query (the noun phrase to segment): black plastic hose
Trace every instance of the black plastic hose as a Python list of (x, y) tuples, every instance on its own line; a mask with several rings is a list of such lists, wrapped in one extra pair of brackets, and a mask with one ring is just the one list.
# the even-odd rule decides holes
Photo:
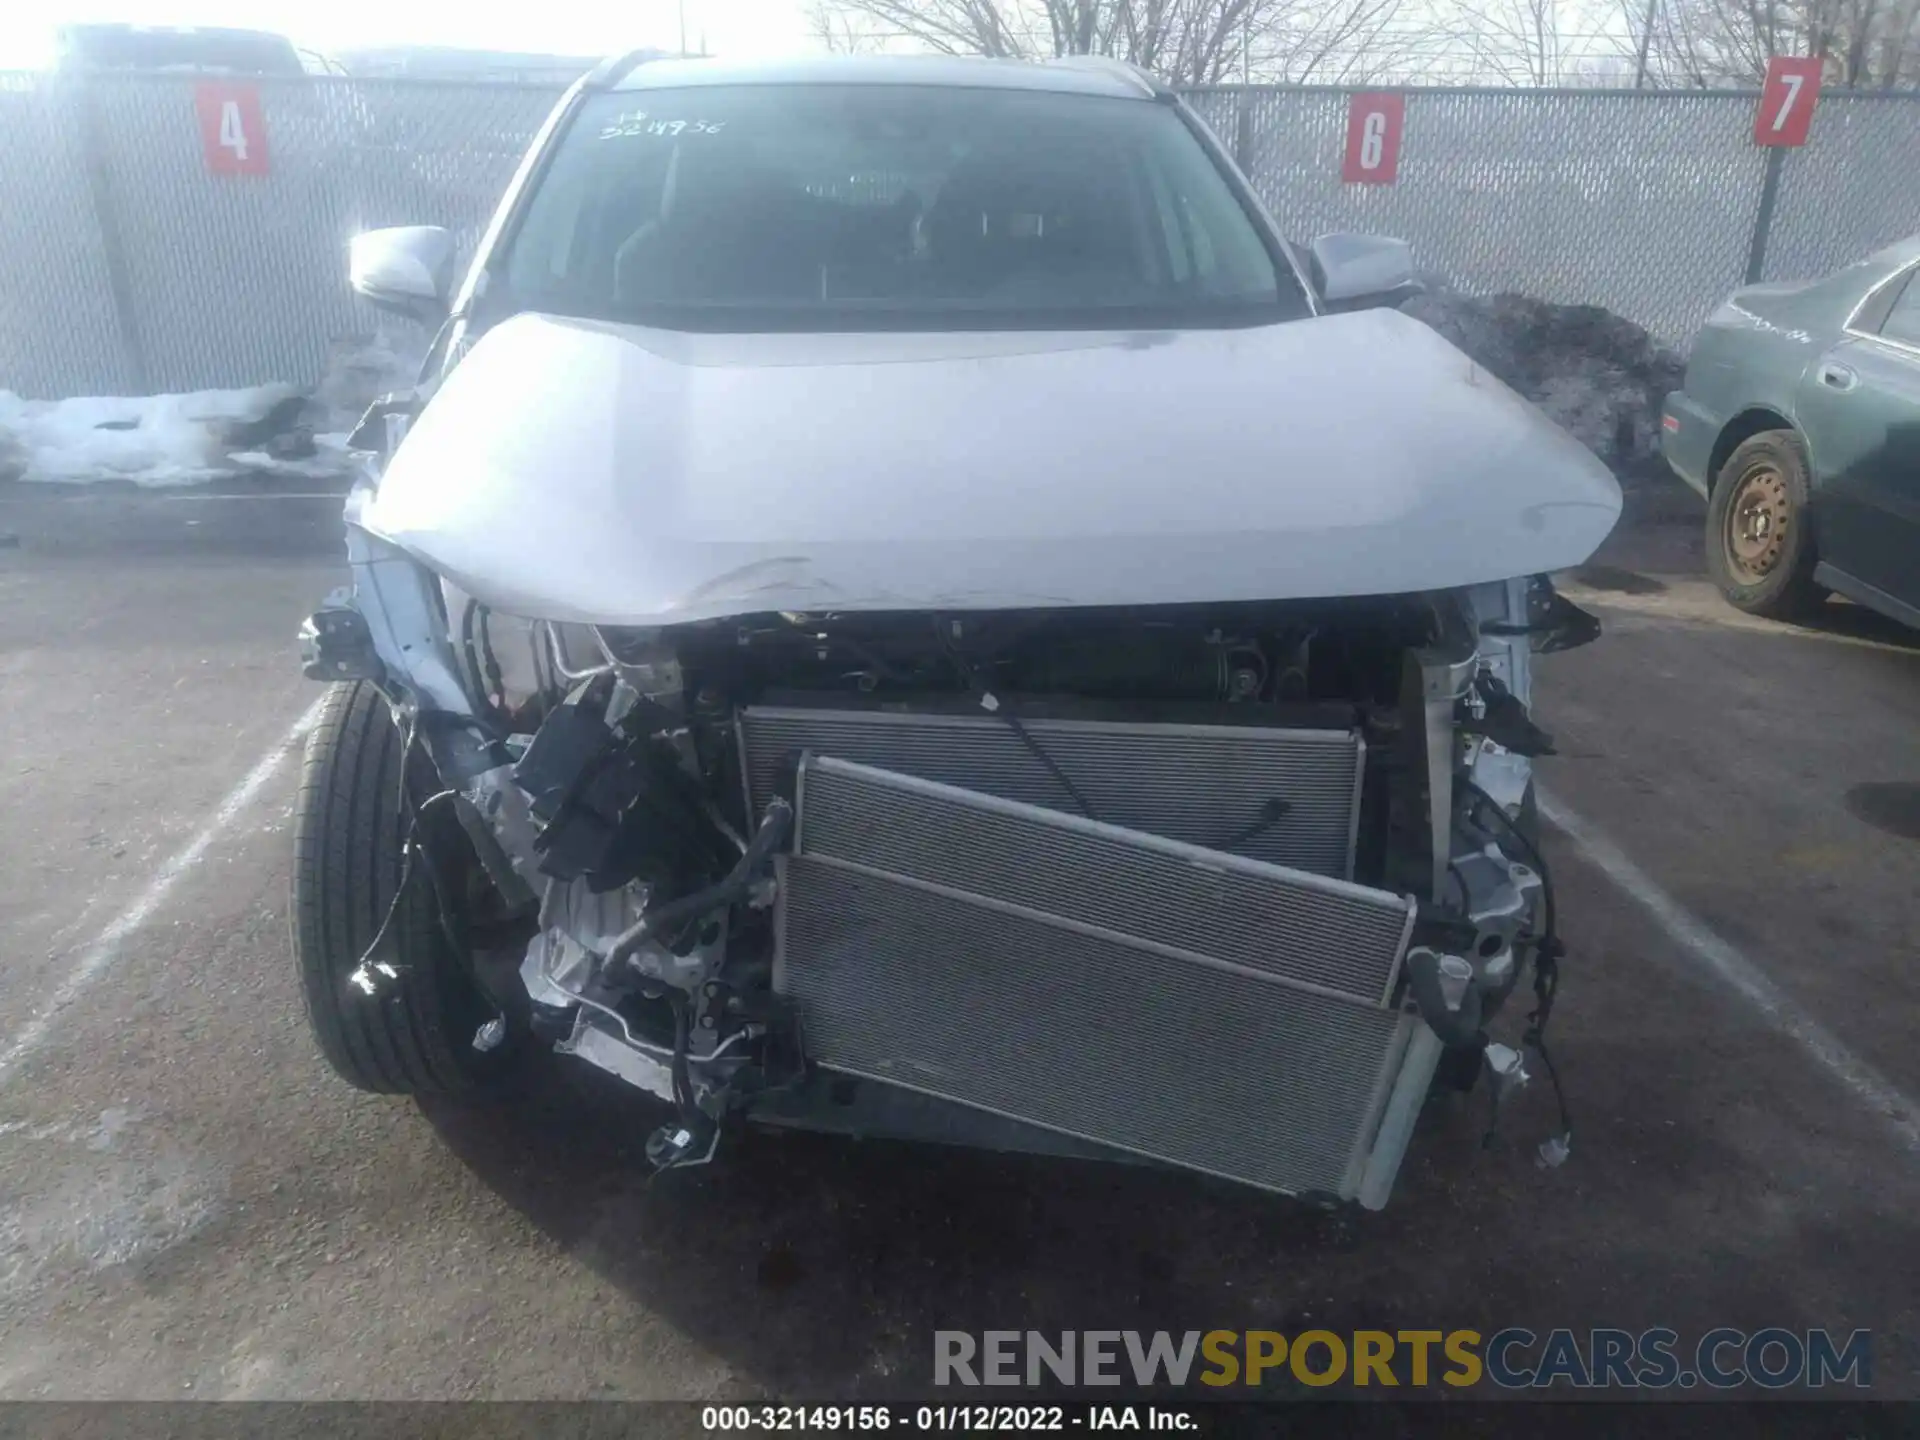
[(784, 798), (776, 797), (768, 804), (759, 825), (746, 849), (724, 879), (713, 885), (652, 909), (617, 938), (607, 954), (607, 964), (614, 968), (626, 962), (648, 938), (665, 933), (683, 923), (735, 903), (745, 895), (755, 878), (786, 838), (792, 826), (793, 808)]

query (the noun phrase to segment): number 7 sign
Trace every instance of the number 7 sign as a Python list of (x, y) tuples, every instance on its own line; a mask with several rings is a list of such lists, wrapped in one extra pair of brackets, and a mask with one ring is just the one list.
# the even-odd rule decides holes
[(1806, 143), (1820, 84), (1822, 59), (1774, 56), (1769, 59), (1754, 130), (1755, 143), (1763, 147), (1799, 147)]
[(195, 103), (208, 169), (216, 174), (263, 175), (269, 173), (267, 136), (257, 86), (241, 84), (203, 83), (195, 87)]

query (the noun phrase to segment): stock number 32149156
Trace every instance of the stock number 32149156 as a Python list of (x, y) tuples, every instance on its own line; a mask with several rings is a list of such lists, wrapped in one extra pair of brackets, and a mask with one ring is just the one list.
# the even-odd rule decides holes
[(1065, 1430), (1067, 1421), (1063, 1407), (1055, 1405), (923, 1405), (915, 1407), (878, 1405), (703, 1406), (701, 1418), (703, 1430), (724, 1432), (807, 1431), (883, 1431), (892, 1430), (960, 1433)]

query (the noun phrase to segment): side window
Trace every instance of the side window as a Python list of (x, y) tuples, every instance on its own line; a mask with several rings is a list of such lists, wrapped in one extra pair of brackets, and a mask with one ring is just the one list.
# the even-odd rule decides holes
[(1894, 302), (1880, 328), (1882, 338), (1920, 348), (1920, 283), (1911, 272), (1904, 288)]

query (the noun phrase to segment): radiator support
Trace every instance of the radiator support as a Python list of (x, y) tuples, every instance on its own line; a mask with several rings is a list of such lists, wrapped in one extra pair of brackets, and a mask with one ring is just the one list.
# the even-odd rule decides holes
[(1425, 1087), (1407, 1063), (1432, 1069), (1431, 1047), (1412, 1043), (1423, 1023), (1392, 1001), (1413, 918), (1413, 901), (1378, 890), (851, 762), (808, 754), (799, 763), (795, 852), (780, 861), (774, 985), (792, 1001), (809, 1062), (1134, 1155), (1286, 1193), (1355, 1198), (1383, 1204), (1406, 1139), (1404, 1125), (1381, 1125), (1388, 1104)]
[[(1124, 722), (1030, 716), (1020, 720), (1031, 746), (999, 715), (753, 706), (740, 712), (737, 730), (748, 815), (761, 814), (788, 760), (802, 753), (839, 758), (1065, 813), (1078, 813), (1078, 805), (1032, 748), (1039, 747), (1101, 821), (1210, 848), (1233, 843), (1234, 853), (1327, 876), (1352, 877), (1366, 748), (1357, 731), (1214, 724)], [(1278, 821), (1263, 824), (1266, 807), (1277, 798), (1289, 807)]]

